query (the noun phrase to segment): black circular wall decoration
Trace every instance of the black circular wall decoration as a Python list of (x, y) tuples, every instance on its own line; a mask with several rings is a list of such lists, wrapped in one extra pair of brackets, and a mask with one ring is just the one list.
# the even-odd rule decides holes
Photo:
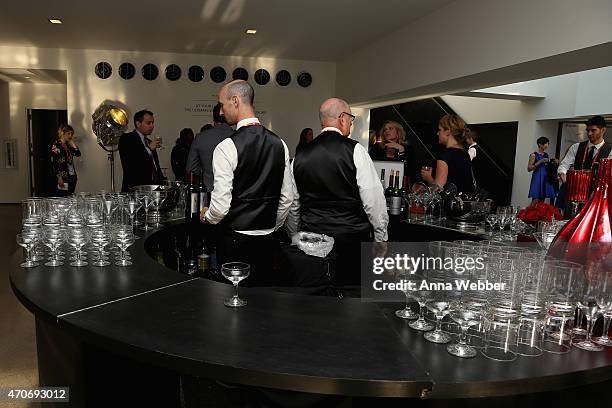
[(282, 70), (277, 73), (276, 78), (276, 82), (281, 86), (288, 86), (291, 81), (291, 74), (286, 70)]
[(125, 62), (127, 63), (125, 63), (120, 64), (118, 72), (120, 77), (124, 79), (124, 80), (128, 80), (134, 77), (135, 73), (135, 68), (133, 64)]
[(297, 82), (300, 86), (305, 88), (311, 85), (312, 83), (312, 77), (310, 73), (306, 72), (301, 72), (298, 76), (297, 78)]
[(217, 67), (212, 68), (210, 72), (211, 79), (216, 83), (219, 83), (224, 82), (227, 76), (225, 69), (219, 66), (215, 66)]
[(182, 72), (181, 68), (177, 65), (175, 64), (171, 64), (166, 67), (165, 71), (165, 75), (168, 80), (173, 81), (180, 79)]
[(232, 77), (234, 80), (238, 80), (238, 79), (247, 81), (248, 79), (248, 72), (245, 68), (239, 67), (232, 72)]
[(95, 74), (101, 79), (106, 79), (110, 77), (112, 73), (112, 69), (111, 65), (107, 62), (99, 62), (95, 67)]
[(254, 75), (255, 81), (258, 85), (266, 85), (270, 80), (270, 75), (268, 71), (264, 69), (258, 69), (255, 73)]
[(205, 74), (203, 69), (201, 66), (193, 65), (188, 70), (188, 78), (193, 82), (199, 82), (203, 80)]
[(142, 69), (142, 76), (147, 80), (152, 81), (150, 80), (154, 80), (158, 77), (159, 73), (159, 70), (156, 65), (150, 63), (145, 65), (144, 65)]

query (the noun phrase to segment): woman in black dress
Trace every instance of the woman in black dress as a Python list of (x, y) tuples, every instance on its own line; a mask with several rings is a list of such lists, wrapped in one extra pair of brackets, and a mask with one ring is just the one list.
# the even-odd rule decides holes
[(56, 196), (66, 196), (74, 193), (77, 181), (77, 176), (73, 160), (73, 158), (81, 156), (81, 152), (76, 145), (73, 139), (74, 135), (74, 129), (69, 125), (61, 125), (58, 130), (58, 137), (51, 147), (51, 160), (56, 192), (55, 193)]
[(433, 177), (431, 168), (423, 168), (421, 171), (422, 179), (431, 184), (435, 184), (443, 188), (448, 183), (453, 183), (457, 188), (459, 192), (470, 193), (474, 192), (475, 186), (470, 157), (466, 150), (466, 139), (470, 131), (466, 124), (462, 119), (455, 115), (446, 115), (439, 120), (437, 136), (439, 143), (445, 146), (446, 148), (437, 159), (436, 164), (435, 177)]

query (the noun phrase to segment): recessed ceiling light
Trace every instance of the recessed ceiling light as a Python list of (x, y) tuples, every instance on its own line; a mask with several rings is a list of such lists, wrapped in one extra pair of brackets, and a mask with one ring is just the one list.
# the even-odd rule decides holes
[(25, 79), (29, 79), (32, 77), (28, 76), (24, 76)]
[(247, 29), (246, 32), (246, 34), (256, 34), (257, 32), (257, 30), (255, 29)]
[(58, 19), (49, 19), (48, 21), (53, 24), (63, 24), (62, 20)]

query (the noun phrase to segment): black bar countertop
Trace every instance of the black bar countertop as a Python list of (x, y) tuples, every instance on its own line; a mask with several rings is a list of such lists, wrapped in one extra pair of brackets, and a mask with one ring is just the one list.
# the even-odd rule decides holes
[[(160, 265), (145, 253), (144, 244), (150, 234), (131, 248), (134, 265), (127, 267), (41, 267), (26, 269), (18, 267), (22, 254), (16, 253), (9, 261), (11, 287), (19, 300), (38, 318), (44, 319), (69, 335), (118, 355), (184, 373), (241, 384), (285, 390), (354, 396), (437, 398), (495, 397), (556, 390), (612, 380), (612, 347), (596, 354), (576, 349), (565, 355), (545, 354), (537, 358), (520, 357), (512, 363), (495, 362), (480, 356), (465, 360), (448, 355), (444, 346), (430, 343), (392, 314), (401, 305), (368, 303), (359, 299), (310, 296), (283, 292), (262, 288), (241, 288), (239, 293), (249, 301), (246, 307), (235, 309), (224, 307), (222, 300), (233, 293), (230, 285), (184, 275)], [(163, 229), (152, 234), (168, 233)]]

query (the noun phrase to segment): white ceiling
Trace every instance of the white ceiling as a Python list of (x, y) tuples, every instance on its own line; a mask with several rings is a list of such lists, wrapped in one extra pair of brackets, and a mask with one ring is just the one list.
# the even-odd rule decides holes
[[(94, 1), (60, 0), (18, 0), (3, 2), (0, 14), (0, 45), (29, 46), (48, 48), (64, 48), (157, 51), (220, 55), (253, 56), (324, 61), (335, 61), (384, 36), (450, 3), (455, 0), (197, 0), (116, 0)], [(53, 25), (48, 22), (49, 17), (63, 19), (64, 25)], [(245, 35), (247, 28), (257, 28), (257, 35)]]

